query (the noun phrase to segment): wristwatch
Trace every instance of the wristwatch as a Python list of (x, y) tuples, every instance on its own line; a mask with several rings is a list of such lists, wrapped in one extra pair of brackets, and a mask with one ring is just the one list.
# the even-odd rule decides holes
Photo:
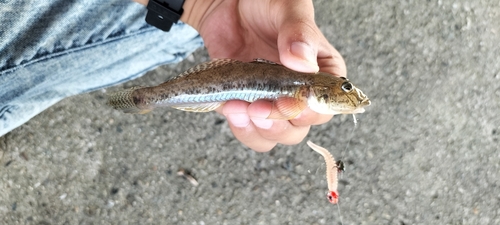
[(147, 7), (148, 11), (146, 17), (146, 21), (147, 23), (156, 27), (166, 32), (168, 32), (174, 23), (177, 23), (181, 16), (183, 12), (183, 5), (185, 0), (149, 0)]

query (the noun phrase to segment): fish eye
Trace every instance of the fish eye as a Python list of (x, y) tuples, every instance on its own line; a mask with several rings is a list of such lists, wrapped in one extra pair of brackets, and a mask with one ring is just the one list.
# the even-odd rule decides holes
[(353, 90), (353, 85), (349, 82), (344, 82), (341, 87), (344, 92), (349, 92)]

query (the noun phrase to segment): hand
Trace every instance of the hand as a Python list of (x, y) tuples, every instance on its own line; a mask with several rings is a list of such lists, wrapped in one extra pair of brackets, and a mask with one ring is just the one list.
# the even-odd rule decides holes
[[(203, 38), (209, 54), (213, 58), (231, 58), (249, 62), (255, 58), (262, 58), (278, 62), (291, 69), (303, 72), (314, 72), (321, 71), (330, 73), (336, 76), (346, 76), (346, 68), (342, 57), (328, 41), (316, 25), (314, 19), (314, 9), (311, 0), (296, 0), (292, 1), (284, 0), (205, 0), (201, 1), (191, 0), (186, 0), (181, 20), (193, 26)], [(271, 111), (272, 103), (265, 101), (257, 101), (251, 104), (243, 101), (229, 101), (217, 110), (228, 119), (229, 125), (236, 138), (253, 150), (261, 152), (270, 150), (278, 143), (290, 145), (299, 143), (308, 133), (310, 126), (327, 122), (331, 119), (332, 115), (321, 115), (309, 109), (304, 110), (299, 116), (290, 120), (276, 120), (266, 119)]]

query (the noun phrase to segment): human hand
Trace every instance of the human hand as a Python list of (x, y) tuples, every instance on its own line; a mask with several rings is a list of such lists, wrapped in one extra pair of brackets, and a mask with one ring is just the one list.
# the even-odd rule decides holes
[[(311, 0), (297, 0), (293, 1), (283, 0), (210, 0), (199, 1), (193, 0), (186, 0), (184, 6), (184, 13), (180, 20), (194, 27), (201, 34), (211, 58), (229, 58), (250, 61), (256, 58), (262, 58), (280, 63), (291, 69), (302, 72), (314, 72), (321, 71), (344, 77), (346, 76), (346, 69), (345, 64), (341, 56), (323, 35), (315, 23), (314, 18), (314, 9)], [(311, 125), (321, 124), (330, 120), (333, 115), (321, 115), (307, 108), (295, 118), (290, 120), (278, 120), (266, 119), (271, 111), (272, 103), (267, 101), (258, 101), (251, 103), (240, 101), (229, 101), (223, 106), (216, 110), (227, 118), (231, 129), (236, 138), (253, 150), (261, 152), (270, 150), (278, 143), (289, 145), (300, 143), (307, 134)], [(145, 0), (137, 0), (147, 4)]]

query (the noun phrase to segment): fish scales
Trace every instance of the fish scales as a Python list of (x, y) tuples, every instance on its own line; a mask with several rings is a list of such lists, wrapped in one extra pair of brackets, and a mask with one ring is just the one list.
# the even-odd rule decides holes
[(144, 113), (158, 107), (172, 107), (183, 110), (201, 112), (213, 110), (228, 100), (240, 100), (251, 102), (261, 99), (276, 101), (283, 99), (293, 99), (282, 105), (299, 105), (291, 114), (297, 114), (305, 107), (309, 106), (314, 111), (325, 114), (354, 113), (364, 112), (364, 106), (370, 105), (370, 100), (357, 88), (345, 78), (336, 77), (330, 74), (320, 72), (316, 74), (296, 72), (278, 64), (263, 60), (258, 60), (251, 62), (245, 62), (229, 59), (221, 59), (198, 65), (175, 77), (157, 86), (149, 87), (137, 87), (111, 94), (108, 100), (109, 105), (129, 113)]

